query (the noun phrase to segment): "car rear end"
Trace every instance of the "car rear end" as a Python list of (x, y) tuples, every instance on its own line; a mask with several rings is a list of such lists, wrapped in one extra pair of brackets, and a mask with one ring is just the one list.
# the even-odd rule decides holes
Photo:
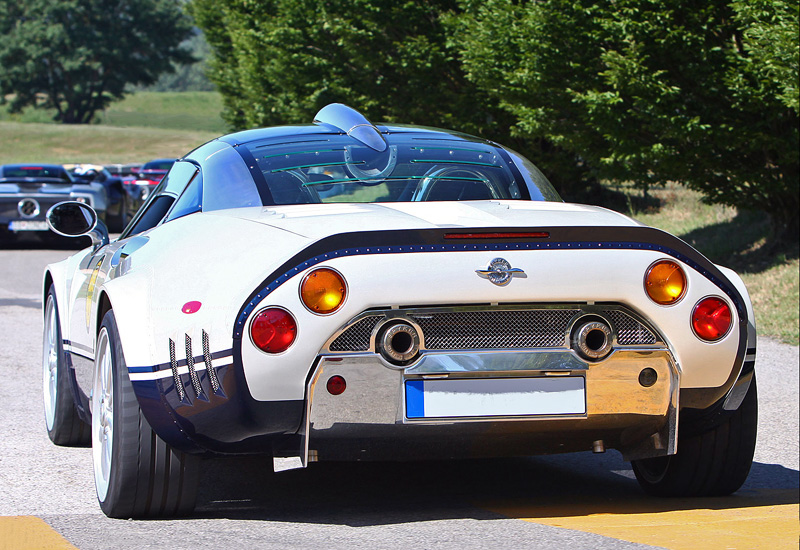
[[(235, 134), (204, 146), (191, 155), (203, 166), (202, 223), (172, 221), (159, 234), (173, 245), (170, 265), (208, 254), (204, 242), (225, 238), (223, 260), (204, 272), (201, 287), (217, 291), (190, 298), (206, 304), (192, 322), (203, 321), (203, 311), (220, 311), (208, 325), (232, 324), (232, 343), (224, 342), (226, 329), (192, 329), (156, 339), (156, 366), (142, 365), (140, 399), (161, 379), (161, 397), (153, 408), (167, 407), (170, 417), (147, 417), (174, 446), (187, 442), (215, 452), (272, 452), (277, 469), (302, 466), (312, 460), (500, 456), (616, 448), (632, 460), (675, 454), (682, 417), (724, 406), (741, 374), (752, 367), (752, 316), (742, 285), (680, 240), (605, 209), (562, 203), (540, 171), (514, 152), (474, 138), (432, 130), (355, 125), (365, 136), (310, 127)], [(228, 218), (237, 238), (219, 230)], [(225, 182), (224, 189), (204, 184)]]
[(681, 242), (658, 231), (632, 225), (625, 227), (516, 227), (356, 233), (327, 240), (271, 275), (243, 308), (236, 322), (234, 349), (240, 349), (241, 366), (250, 393), (256, 401), (303, 400), (305, 410), (300, 429), (302, 448), (296, 440), (285, 453), (296, 465), (311, 460), (474, 457), (519, 455), (617, 448), (630, 460), (675, 453), (681, 407), (706, 409), (726, 396), (743, 367), (747, 335), (747, 307), (736, 289), (712, 265)]

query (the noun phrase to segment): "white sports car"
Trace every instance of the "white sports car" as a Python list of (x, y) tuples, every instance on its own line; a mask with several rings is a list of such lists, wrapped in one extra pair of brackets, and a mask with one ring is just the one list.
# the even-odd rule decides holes
[(562, 202), (544, 176), (525, 157), (494, 143), (446, 130), (374, 124), (347, 106), (335, 104), (320, 110), (313, 124), (244, 131), (213, 140), (178, 160), (119, 238), (113, 242), (89, 205), (64, 202), (48, 212), (48, 223), (58, 234), (91, 236), (95, 245), (45, 269), (43, 287), (45, 320), (43, 382), (47, 431), (57, 445), (91, 443), (97, 494), (102, 510), (111, 517), (167, 516), (191, 512), (195, 504), (198, 460), (211, 455), (256, 453), (271, 454), (276, 471), (329, 460), (465, 458), (616, 449), (630, 462), (644, 490), (657, 496), (718, 495), (737, 491), (749, 473), (756, 438), (755, 331), (752, 308), (744, 284), (734, 272), (713, 264), (681, 240), (606, 209)]

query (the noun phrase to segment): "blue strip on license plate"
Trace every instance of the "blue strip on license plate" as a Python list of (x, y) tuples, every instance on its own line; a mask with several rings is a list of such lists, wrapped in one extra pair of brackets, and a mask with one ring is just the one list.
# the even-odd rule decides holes
[(500, 416), (567, 415), (586, 414), (585, 378), (579, 376), (554, 378), (506, 378), (484, 379), (410, 380), (405, 381), (406, 403), (406, 417), (410, 419), (419, 418), (483, 417)]

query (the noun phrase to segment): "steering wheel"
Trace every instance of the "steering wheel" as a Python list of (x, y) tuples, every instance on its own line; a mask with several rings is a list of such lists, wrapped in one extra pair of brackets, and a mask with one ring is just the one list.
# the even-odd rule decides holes
[(483, 200), (504, 198), (502, 192), (491, 182), (487, 176), (479, 171), (459, 166), (451, 166), (441, 167), (435, 166), (422, 177), (412, 197), (411, 201), (432, 201)]
[(299, 170), (294, 169), (266, 175), (268, 185), (274, 201), (277, 204), (302, 204), (317, 203), (321, 202), (320, 198), (317, 192), (313, 187), (305, 185), (308, 181), (304, 174)]

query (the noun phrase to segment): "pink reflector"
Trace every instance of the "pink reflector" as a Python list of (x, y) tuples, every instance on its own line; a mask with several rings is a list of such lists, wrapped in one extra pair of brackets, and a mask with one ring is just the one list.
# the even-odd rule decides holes
[(183, 305), (182, 312), (186, 314), (191, 314), (197, 312), (201, 307), (201, 302), (197, 301), (190, 301)]

